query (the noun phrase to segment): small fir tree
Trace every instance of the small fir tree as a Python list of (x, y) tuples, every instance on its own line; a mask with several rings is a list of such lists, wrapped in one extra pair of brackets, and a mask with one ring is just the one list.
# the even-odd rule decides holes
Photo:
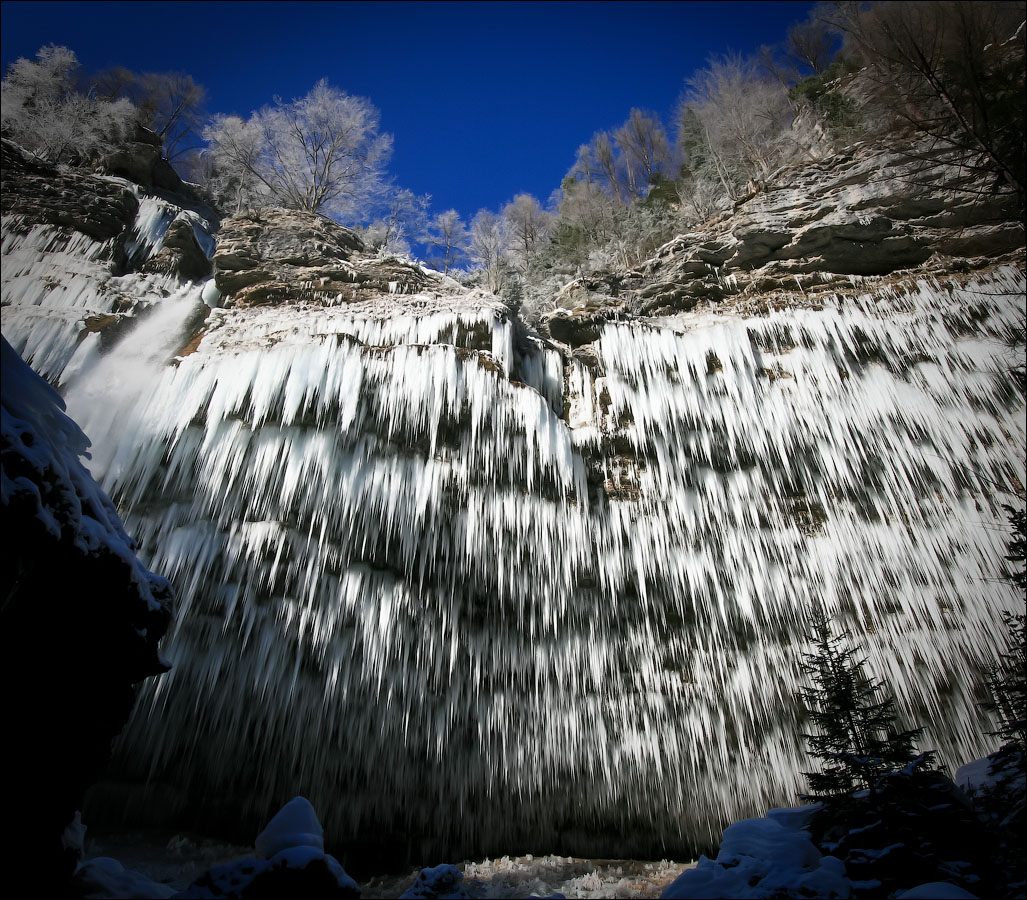
[(866, 659), (858, 659), (858, 647), (852, 646), (849, 634), (832, 635), (829, 618), (821, 609), (814, 613), (808, 636), (814, 651), (804, 655), (801, 667), (811, 683), (800, 692), (808, 717), (819, 733), (804, 734), (811, 756), (820, 761), (820, 771), (804, 773), (811, 790), (803, 799), (826, 800), (848, 796), (862, 788), (875, 792), (883, 776), (911, 767), (923, 770), (929, 766), (933, 753), (919, 754), (914, 745), (923, 729), (895, 731), (895, 698), (883, 693), (884, 682), (873, 682), (865, 671)]
[[(987, 707), (996, 715), (999, 728), (992, 734), (1004, 740), (1003, 747), (993, 757), (993, 769), (1000, 769), (1013, 760), (1022, 770), (1027, 762), (1027, 640), (1027, 615), (1006, 613), (1002, 616), (1007, 629), (1006, 652), (1000, 653), (998, 663), (991, 669), (986, 684), (993, 700)], [(1007, 571), (1007, 579), (1022, 592), (1027, 591), (1027, 568), (1024, 563), (1027, 556), (1027, 510), (1014, 511), (1011, 507), (1006, 506), (1012, 531), (1006, 558), (1014, 565)]]

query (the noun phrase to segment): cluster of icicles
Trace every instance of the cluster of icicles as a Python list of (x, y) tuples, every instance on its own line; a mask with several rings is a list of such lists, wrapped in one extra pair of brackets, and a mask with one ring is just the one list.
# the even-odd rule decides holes
[(145, 690), (117, 752), (122, 772), (173, 786), (195, 805), (232, 805), (257, 820), (298, 792), (312, 799), (333, 838), (404, 834), (433, 859), (519, 851), (658, 856), (712, 838), (727, 821), (795, 799), (806, 767), (796, 698), (804, 619), (818, 602), (861, 637), (873, 672), (889, 682), (906, 723), (927, 725), (924, 742), (955, 766), (985, 749), (976, 678), (1002, 641), (999, 611), (1016, 601), (999, 577), (1006, 536), (1002, 507), (1022, 486), (1025, 437), (1023, 398), (1010, 386), (1006, 340), (1017, 325), (1025, 279), (1012, 268), (960, 287), (925, 281), (750, 318), (713, 314), (607, 324), (596, 346), (598, 368), (518, 335), (502, 310), (485, 302), (440, 312), (384, 297), (382, 310), (354, 314), (345, 307), (214, 310), (198, 351), (165, 368), (102, 435), (89, 427), (101, 404), (73, 382), (68, 405), (95, 443), (109, 442), (98, 472), (142, 546), (146, 565), (172, 579), (181, 601), (178, 621), (165, 653), (176, 667)]

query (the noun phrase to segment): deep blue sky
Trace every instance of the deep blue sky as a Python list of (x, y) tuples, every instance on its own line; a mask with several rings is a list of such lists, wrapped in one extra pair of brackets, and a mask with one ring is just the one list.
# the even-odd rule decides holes
[(574, 162), (575, 150), (598, 130), (618, 126), (634, 105), (670, 117), (686, 78), (712, 54), (730, 50), (747, 54), (783, 39), (788, 26), (806, 16), (812, 2), (333, 3), (217, 2), (3, 2), (0, 52), (3, 68), (20, 56), (32, 57), (44, 43), (64, 44), (74, 50), (87, 72), (118, 64), (136, 71), (184, 71), (207, 88), (209, 111), (247, 115), (277, 94), (287, 99), (304, 95), (321, 77), (350, 93), (368, 97), (380, 109), (383, 129), (396, 137), (390, 171), (399, 185), (433, 196), (434, 211), (454, 207), (467, 219), (480, 207), (498, 208), (520, 191), (532, 192), (544, 202)]

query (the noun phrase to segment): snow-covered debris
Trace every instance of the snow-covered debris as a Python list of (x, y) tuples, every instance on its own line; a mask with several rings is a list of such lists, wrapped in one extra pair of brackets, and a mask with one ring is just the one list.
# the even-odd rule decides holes
[(413, 885), (401, 895), (401, 900), (445, 900), (450, 897), (459, 900), (470, 896), (461, 884), (465, 874), (451, 864), (443, 864), (434, 867), (422, 869)]
[(845, 876), (845, 865), (835, 857), (821, 855), (801, 826), (809, 807), (796, 811), (786, 810), (772, 818), (755, 818), (738, 822), (726, 828), (716, 861), (702, 856), (694, 869), (687, 870), (664, 891), (661, 897), (671, 899), (721, 897), (730, 898), (802, 897), (849, 898), (852, 886)]
[(896, 900), (974, 900), (977, 896), (949, 882), (933, 882), (919, 885), (906, 891), (900, 892), (895, 895)]
[(323, 852), (323, 829), (311, 804), (303, 797), (296, 797), (282, 808), (271, 820), (256, 840), (256, 849), (264, 859), (245, 858), (211, 868), (175, 897), (184, 900), (196, 898), (214, 898), (311, 896), (352, 900), (361, 896), (360, 889), (335, 858)]
[(72, 895), (87, 900), (148, 900), (165, 900), (175, 893), (173, 888), (153, 881), (141, 873), (124, 868), (117, 860), (107, 857), (96, 857), (80, 864), (76, 871), (73, 882)]

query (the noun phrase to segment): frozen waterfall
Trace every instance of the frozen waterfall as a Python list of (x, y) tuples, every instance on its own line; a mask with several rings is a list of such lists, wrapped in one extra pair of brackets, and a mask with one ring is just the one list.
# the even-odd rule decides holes
[[(591, 368), (539, 341), (515, 341), (504, 309), (473, 294), (460, 304), (397, 293), (376, 309), (307, 305), (211, 310), (199, 350), (164, 365), (176, 341), (157, 342), (144, 379), (76, 339), (66, 323), (110, 311), (111, 296), (86, 284), (93, 247), (60, 250), (69, 277), (28, 308), (4, 311), (15, 345), (54, 380), (68, 369), (70, 406), (99, 448), (92, 469), (116, 502), (149, 567), (171, 578), (181, 602), (166, 651), (175, 669), (146, 688), (117, 750), (118, 775), (172, 788), (188, 815), (260, 822), (296, 793), (311, 798), (332, 838), (406, 842), (417, 856), (443, 858), (526, 851), (657, 857), (706, 841), (728, 821), (794, 800), (807, 761), (799, 738), (798, 667), (804, 615), (816, 601), (862, 637), (872, 668), (896, 692), (905, 724), (926, 724), (925, 743), (953, 767), (987, 749), (976, 686), (1001, 639), (1000, 611), (1018, 602), (999, 576), (1007, 538), (1002, 505), (1023, 494), (1024, 400), (1008, 379), (1006, 341), (1022, 317), (1023, 275), (1011, 267), (962, 283), (923, 279), (746, 317), (712, 312), (605, 325)], [(32, 259), (51, 238), (38, 229), (5, 237), (27, 274), (13, 273), (10, 292), (29, 291)], [(173, 324), (200, 303), (198, 286), (153, 296)]]
[(928, 725), (925, 741), (953, 765), (980, 753), (986, 726), (976, 705), (977, 674), (1000, 642), (998, 610), (1016, 601), (997, 578), (1006, 539), (1001, 505), (1023, 488), (1023, 400), (1002, 373), (1024, 279), (1010, 269), (964, 287), (927, 282), (749, 319), (709, 313), (660, 322), (609, 324), (597, 345), (601, 372), (540, 347), (514, 374), (507, 321), (493, 307), (375, 316), (330, 309), (217, 310), (201, 349), (167, 371), (133, 421), (122, 423), (118, 468), (105, 479), (156, 568), (175, 582), (183, 602), (170, 653), (176, 669), (149, 689), (119, 749), (125, 770), (262, 815), (298, 790), (313, 797), (333, 835), (405, 834), (448, 856), (532, 848), (651, 855), (712, 837), (724, 822), (794, 798), (807, 762), (797, 736), (798, 641), (805, 612), (818, 601), (863, 637), (872, 667), (897, 692), (906, 721)]

